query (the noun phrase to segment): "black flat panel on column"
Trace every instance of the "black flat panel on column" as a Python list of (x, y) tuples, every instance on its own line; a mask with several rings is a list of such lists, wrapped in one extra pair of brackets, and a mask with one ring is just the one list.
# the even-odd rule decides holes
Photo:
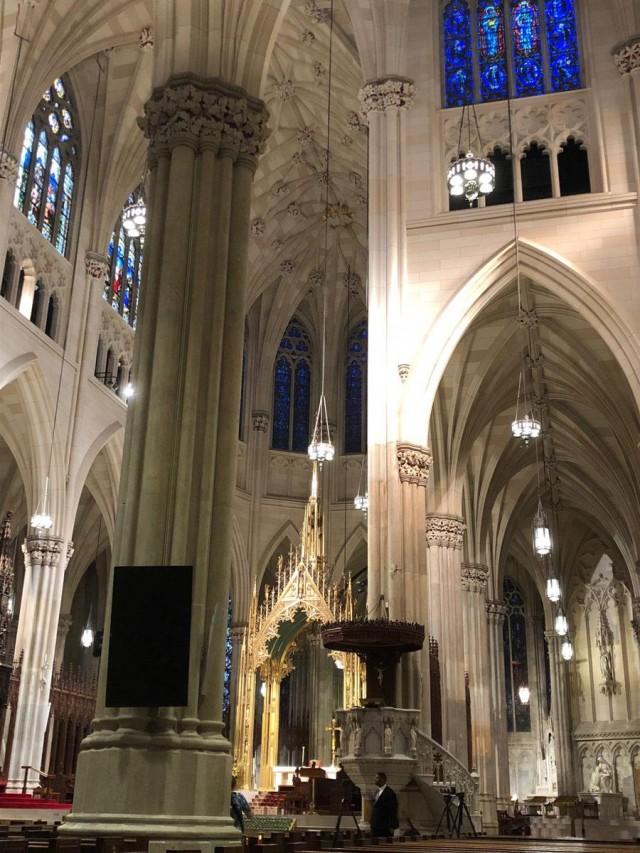
[(192, 566), (116, 566), (114, 573), (107, 674), (106, 707), (180, 707), (188, 704), (189, 661), (192, 591)]

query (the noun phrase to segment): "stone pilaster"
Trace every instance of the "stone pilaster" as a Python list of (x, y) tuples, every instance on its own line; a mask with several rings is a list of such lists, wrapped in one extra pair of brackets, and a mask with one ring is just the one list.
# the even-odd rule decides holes
[(490, 832), (497, 831), (495, 757), (491, 687), (491, 671), (489, 655), (489, 641), (486, 614), (486, 593), (489, 571), (487, 565), (463, 563), (461, 569), (461, 584), (464, 591), (464, 630), (466, 667), (469, 677), (472, 748), (473, 763), (479, 778), (479, 791), (478, 802), (483, 818), (483, 827)]
[(18, 171), (18, 163), (16, 158), (12, 154), (0, 148), (0, 265), (4, 265), (8, 242), (8, 232), (10, 217), (10, 210), (12, 203)]
[(466, 765), (467, 761), (467, 739), (465, 685), (465, 670), (463, 624), (463, 593), (461, 581), (462, 546), (466, 526), (463, 519), (454, 515), (429, 513), (426, 518), (427, 564), (429, 595), (429, 633), (438, 641), (441, 672), (442, 716), (443, 720), (443, 745)]
[[(244, 622), (243, 624), (234, 624), (231, 629), (232, 654), (231, 663), (230, 700), (229, 729), (229, 733), (230, 740), (234, 736), (236, 721), (236, 710), (238, 706), (240, 690), (240, 683), (243, 644), (247, 635), (247, 626)], [(236, 744), (232, 743), (235, 753)]]
[(558, 796), (567, 796), (576, 793), (576, 784), (574, 768), (572, 742), (572, 729), (568, 671), (571, 663), (563, 660), (560, 653), (561, 640), (554, 630), (545, 631), (545, 638), (548, 646), (551, 682), (551, 714), (554, 732), (558, 791)]
[(493, 733), (496, 792), (500, 805), (505, 808), (510, 800), (510, 785), (508, 765), (508, 739), (506, 713), (506, 693), (504, 663), (503, 628), (507, 610), (503, 602), (498, 600), (489, 600), (486, 604), (488, 635), (491, 701), (493, 713)]
[[(63, 540), (56, 537), (29, 537), (23, 544), (25, 572), (15, 651), (16, 659), (22, 656), (21, 675), (15, 718), (15, 727), (8, 778), (8, 790), (22, 791), (24, 765), (40, 769), (45, 733), (49, 712), (49, 695), (55, 657), (58, 622), (64, 573), (70, 553), (65, 558)], [(29, 772), (27, 786), (31, 791), (40, 781), (37, 773)]]
[[(190, 676), (187, 706), (173, 709), (105, 708), (105, 691), (109, 652), (107, 627), (93, 731), (83, 743), (78, 763), (73, 811), (65, 824), (64, 833), (77, 835), (124, 834), (169, 839), (208, 839), (219, 846), (238, 839), (228, 813), (232, 761), (229, 742), (222, 735), (224, 651), (231, 557), (232, 503), (235, 486), (246, 293), (246, 272), (251, 183), (266, 136), (265, 104), (234, 85), (181, 73), (153, 92), (140, 125), (149, 141), (149, 192), (142, 293), (133, 369), (137, 392), (129, 408), (125, 438), (120, 508), (115, 533), (114, 563), (124, 565), (191, 565), (194, 573), (190, 647)], [(139, 779), (152, 779), (160, 765), (164, 771), (162, 785), (141, 785)], [(162, 519), (162, 535), (158, 535), (158, 519)]]
[(72, 625), (73, 619), (71, 613), (59, 615), (57, 631), (54, 665), (55, 672), (60, 669), (63, 662), (65, 647), (67, 636)]
[(640, 183), (640, 35), (635, 35), (625, 42), (614, 47), (612, 52), (614, 61), (621, 78), (626, 82), (629, 88), (634, 136), (633, 142), (636, 153), (636, 168), (637, 178)]

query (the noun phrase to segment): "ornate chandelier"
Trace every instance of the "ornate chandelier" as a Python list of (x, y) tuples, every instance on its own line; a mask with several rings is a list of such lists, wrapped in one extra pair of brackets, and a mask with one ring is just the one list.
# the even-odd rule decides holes
[(574, 651), (572, 643), (570, 639), (566, 638), (563, 642), (560, 649), (562, 658), (567, 662), (571, 661), (574, 655)]
[[(514, 438), (520, 439), (527, 445), (530, 440), (538, 438), (541, 433), (541, 424), (539, 420), (533, 416), (531, 408), (528, 404), (528, 398), (526, 390), (526, 381), (524, 377), (524, 371), (521, 370), (519, 377), (515, 416), (512, 426), (512, 434)], [(521, 399), (524, 403), (524, 416), (521, 415)]]
[(361, 494), (358, 492), (354, 499), (354, 508), (367, 514), (368, 508), (368, 493)]
[(467, 118), (467, 153), (452, 163), (447, 174), (448, 193), (453, 197), (464, 196), (470, 205), (480, 197), (488, 195), (494, 190), (496, 175), (494, 164), (489, 160), (481, 156), (477, 156), (472, 150), (471, 129), (471, 111), (472, 109), (478, 148), (482, 152), (482, 145), (475, 107), (464, 105), (462, 111), (460, 123), (458, 145), (458, 152), (462, 151), (462, 138), (464, 129), (465, 113)]
[(325, 395), (322, 391), (320, 399), (315, 422), (312, 440), (308, 447), (308, 454), (310, 461), (317, 462), (321, 465), (325, 462), (333, 460), (335, 453), (335, 449), (331, 441)]
[(557, 634), (561, 637), (565, 637), (568, 633), (569, 626), (568, 624), (568, 620), (561, 607), (555, 619), (555, 629)]
[(540, 557), (544, 557), (550, 554), (552, 549), (552, 543), (551, 534), (546, 515), (542, 507), (541, 501), (539, 498), (537, 510), (532, 522), (533, 547), (535, 554)]
[(561, 596), (561, 591), (560, 584), (558, 579), (554, 577), (549, 577), (546, 582), (546, 593), (547, 597), (551, 602), (556, 603), (560, 600)]
[(122, 212), (122, 224), (129, 237), (133, 238), (140, 237), (144, 237), (146, 226), (146, 207), (143, 196), (142, 187), (142, 183), (129, 196)]

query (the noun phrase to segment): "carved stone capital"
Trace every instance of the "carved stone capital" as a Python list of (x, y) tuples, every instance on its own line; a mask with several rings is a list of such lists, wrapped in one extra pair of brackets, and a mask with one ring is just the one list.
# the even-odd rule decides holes
[(252, 423), (254, 431), (263, 432), (267, 432), (269, 425), (269, 413), (262, 411), (256, 411), (252, 413)]
[(85, 271), (89, 277), (99, 279), (104, 279), (107, 277), (109, 269), (109, 261), (104, 255), (97, 253), (88, 251), (85, 256)]
[(482, 564), (468, 563), (463, 563), (461, 567), (461, 578), (462, 588), (467, 591), (474, 593), (483, 593), (487, 586), (489, 571), (488, 567)]
[(14, 156), (5, 151), (0, 151), (0, 179), (8, 181), (11, 185), (15, 185), (18, 173), (18, 161)]
[(145, 106), (144, 118), (140, 119), (140, 126), (149, 140), (152, 153), (170, 149), (178, 144), (188, 145), (197, 150), (206, 148), (245, 162), (255, 169), (258, 157), (262, 153), (268, 135), (266, 107), (262, 101), (249, 95), (241, 88), (224, 83), (217, 79), (205, 79), (189, 73), (172, 78), (165, 87), (156, 89)]
[(58, 621), (58, 626), (57, 631), (59, 636), (66, 636), (71, 627), (73, 622), (73, 618), (71, 614), (61, 614)]
[(615, 47), (612, 52), (615, 64), (619, 73), (622, 77), (629, 75), (636, 71), (640, 70), (640, 35), (636, 35), (622, 44)]
[(154, 39), (152, 31), (150, 26), (145, 26), (141, 31), (139, 35), (139, 46), (141, 50), (148, 51), (152, 50), (154, 46)]
[(415, 94), (415, 85), (410, 79), (398, 77), (389, 77), (376, 80), (365, 84), (358, 95), (366, 113), (372, 111), (383, 112), (390, 108), (401, 109), (407, 109), (411, 107)]
[(22, 550), (24, 555), (25, 563), (32, 566), (40, 566), (52, 568), (56, 568), (61, 559), (63, 540), (56, 537), (31, 537), (26, 539), (22, 546)]
[(487, 618), (489, 622), (500, 627), (504, 621), (507, 611), (507, 607), (502, 601), (496, 600), (491, 600), (486, 603)]
[(428, 548), (435, 547), (439, 547), (453, 549), (461, 549), (466, 525), (463, 519), (455, 515), (441, 514), (428, 514), (426, 518), (426, 540)]
[(399, 469), (399, 475), (401, 483), (408, 483), (415, 484), (419, 486), (426, 487), (428, 481), (430, 470), (433, 460), (432, 455), (429, 449), (420, 446), (407, 443), (397, 444), (397, 457)]
[(401, 383), (405, 384), (410, 374), (411, 365), (404, 363), (398, 365), (398, 373)]

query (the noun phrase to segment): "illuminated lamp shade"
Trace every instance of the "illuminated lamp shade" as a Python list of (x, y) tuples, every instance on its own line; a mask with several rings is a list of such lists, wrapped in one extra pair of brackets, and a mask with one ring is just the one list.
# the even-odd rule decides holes
[(571, 642), (568, 638), (563, 641), (560, 649), (563, 660), (567, 661), (571, 661), (574, 655), (574, 650)]
[(355, 509), (366, 513), (368, 509), (368, 494), (366, 493), (363, 495), (359, 493), (354, 497), (354, 507)]
[(539, 421), (525, 414), (525, 417), (516, 419), (512, 423), (512, 433), (513, 437), (522, 439), (527, 444), (529, 440), (538, 438), (541, 432), (541, 425)]
[(320, 397), (319, 403), (314, 426), (312, 440), (308, 447), (308, 457), (313, 462), (317, 462), (321, 465), (325, 462), (329, 462), (334, 459), (335, 449), (331, 441), (325, 395), (323, 391)]
[(555, 629), (557, 634), (561, 637), (565, 637), (568, 633), (568, 621), (566, 616), (561, 610), (557, 615), (555, 621)]
[(135, 392), (134, 386), (129, 381), (125, 386), (122, 393), (125, 400), (129, 400), (134, 396)]
[(262, 681), (260, 685), (260, 694), (262, 698), (266, 698), (267, 688), (266, 682)]
[(448, 190), (451, 196), (464, 196), (470, 204), (481, 196), (487, 195), (495, 189), (495, 167), (490, 160), (477, 156), (470, 151), (464, 157), (457, 160), (450, 166), (447, 176)]
[(48, 511), (48, 499), (49, 477), (47, 476), (45, 480), (45, 485), (42, 503), (38, 505), (35, 512), (32, 516), (30, 520), (31, 527), (35, 529), (40, 535), (53, 528), (53, 520)]
[(552, 549), (551, 532), (540, 500), (537, 511), (533, 519), (532, 524), (533, 550), (537, 556), (542, 557), (549, 555)]
[(557, 578), (551, 577), (547, 579), (546, 586), (546, 593), (547, 597), (551, 602), (556, 603), (560, 600), (561, 595), (561, 591), (560, 584)]
[(518, 690), (518, 695), (520, 702), (524, 705), (528, 705), (530, 700), (530, 690), (528, 686), (522, 683)]
[(87, 626), (82, 632), (80, 641), (83, 648), (88, 649), (93, 645), (94, 639), (94, 632), (91, 627)]
[(144, 236), (146, 227), (146, 208), (144, 202), (137, 200), (128, 204), (123, 208), (122, 217), (122, 223), (129, 236), (133, 238)]

